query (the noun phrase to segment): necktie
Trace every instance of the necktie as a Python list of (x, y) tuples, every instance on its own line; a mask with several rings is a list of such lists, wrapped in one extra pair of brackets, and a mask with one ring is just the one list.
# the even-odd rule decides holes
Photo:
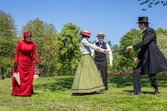
[(100, 47), (102, 47), (102, 43), (100, 43)]

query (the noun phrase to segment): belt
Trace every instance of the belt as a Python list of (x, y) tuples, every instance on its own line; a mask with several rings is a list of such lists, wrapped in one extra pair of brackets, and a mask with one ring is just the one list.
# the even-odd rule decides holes
[(89, 54), (81, 54), (84, 55), (91, 55)]

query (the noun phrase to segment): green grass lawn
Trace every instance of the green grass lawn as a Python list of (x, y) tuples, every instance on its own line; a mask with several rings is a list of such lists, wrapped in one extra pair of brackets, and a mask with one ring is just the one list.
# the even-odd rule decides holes
[(150, 81), (147, 75), (142, 76), (142, 90), (143, 94), (139, 95), (127, 95), (127, 93), (133, 89), (133, 76), (110, 76), (108, 79), (109, 86), (109, 90), (105, 92), (98, 92), (94, 94), (80, 95), (75, 95), (75, 96), (71, 94), (71, 88), (73, 80), (72, 76), (47, 77), (45, 77), (34, 80), (34, 88), (35, 94), (30, 97), (11, 97), (11, 78), (7, 78), (4, 80), (0, 80), (0, 111), (167, 111), (167, 74), (159, 74), (157, 77), (159, 85), (160, 95), (154, 95), (153, 92), (154, 91), (150, 85)]

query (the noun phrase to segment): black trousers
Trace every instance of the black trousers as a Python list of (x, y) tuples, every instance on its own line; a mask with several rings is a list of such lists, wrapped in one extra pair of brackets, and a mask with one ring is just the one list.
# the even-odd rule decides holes
[(107, 69), (107, 60), (101, 61), (94, 60), (98, 70), (100, 70), (102, 77), (103, 83), (105, 87), (105, 89), (108, 89), (107, 76), (108, 76)]
[[(134, 87), (134, 92), (141, 92), (141, 79), (142, 69), (142, 65), (139, 63), (137, 67), (135, 68), (134, 73), (134, 84), (133, 89)], [(156, 77), (156, 73), (154, 74), (148, 74), (149, 77), (151, 81), (151, 85), (154, 89), (158, 91), (158, 86)]]

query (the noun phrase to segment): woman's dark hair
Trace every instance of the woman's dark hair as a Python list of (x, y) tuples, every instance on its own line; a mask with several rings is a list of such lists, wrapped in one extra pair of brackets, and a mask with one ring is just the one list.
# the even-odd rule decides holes
[(90, 36), (82, 35), (83, 38), (90, 38)]

